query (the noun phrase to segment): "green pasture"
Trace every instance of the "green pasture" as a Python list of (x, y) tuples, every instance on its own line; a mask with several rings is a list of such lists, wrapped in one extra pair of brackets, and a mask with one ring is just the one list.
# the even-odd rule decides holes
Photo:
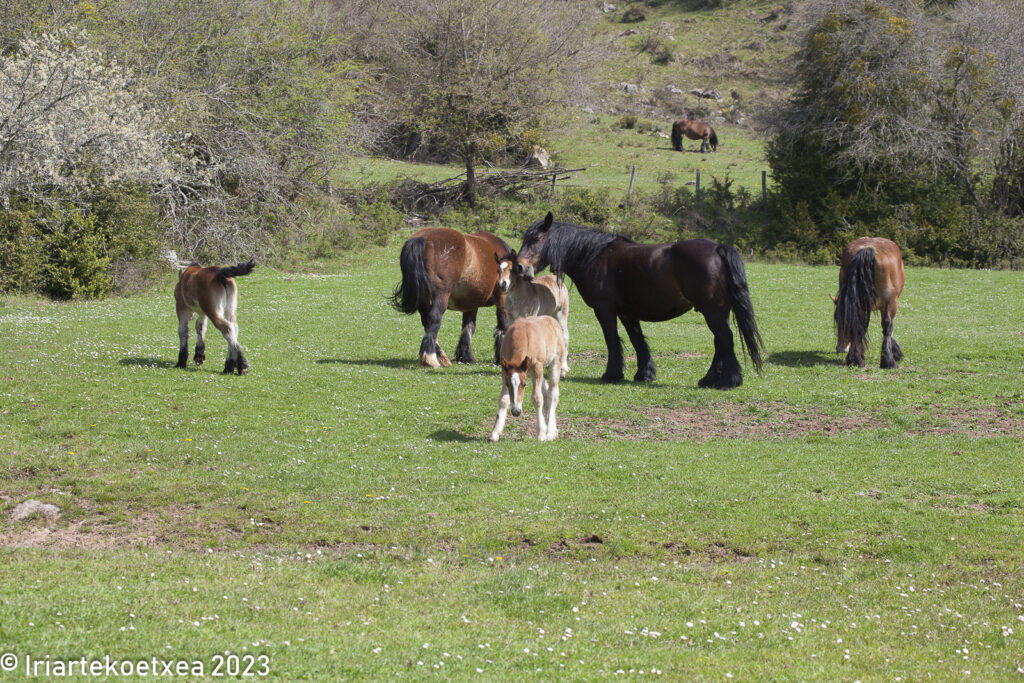
[[(555, 164), (568, 169), (582, 169), (559, 181), (556, 188), (576, 187), (609, 191), (614, 196), (626, 197), (634, 166), (636, 170), (633, 192), (654, 192), (663, 181), (673, 187), (696, 182), (696, 174), (700, 170), (702, 188), (707, 189), (716, 177), (721, 182), (732, 181), (734, 191), (744, 188), (755, 199), (761, 196), (762, 171), (768, 171), (762, 139), (746, 128), (725, 124), (715, 126), (720, 142), (719, 152), (700, 154), (700, 141), (684, 140), (685, 153), (673, 150), (669, 137), (672, 121), (638, 117), (641, 127), (624, 128), (618, 116), (566, 112), (564, 120), (552, 136), (547, 148)], [(403, 178), (432, 183), (455, 178), (465, 171), (459, 164), (433, 164), (397, 161), (375, 157), (358, 157), (334, 174), (333, 181), (337, 187), (361, 187), (371, 183), (388, 184)], [(484, 166), (477, 173), (484, 174), (491, 170)]]
[[(313, 273), (260, 269), (240, 281), (240, 339), (252, 366), (247, 377), (221, 375), (226, 344), (211, 328), (205, 366), (178, 370), (171, 276), (149, 293), (126, 299), (64, 303), (15, 297), (0, 300), (0, 651), (38, 658), (161, 658), (210, 661), (214, 653), (262, 654), (278, 680), (414, 678), (576, 680), (662, 675), (666, 680), (1019, 680), (1024, 666), (1024, 448), (1024, 306), (1024, 273), (909, 268), (895, 331), (907, 358), (895, 372), (878, 369), (878, 319), (873, 320), (869, 368), (845, 368), (835, 353), (830, 314), (838, 269), (749, 264), (750, 288), (769, 354), (762, 376), (747, 367), (743, 386), (727, 393), (695, 388), (710, 360), (712, 338), (697, 313), (645, 327), (659, 371), (654, 384), (602, 385), (605, 349), (593, 313), (572, 292), (570, 374), (562, 383), (558, 441), (540, 444), (532, 435), (535, 414), (511, 419), (499, 444), (487, 443), (500, 389), (497, 370), (489, 363), (493, 310), (481, 311), (474, 348), (481, 363), (431, 371), (417, 366), (420, 321), (394, 312), (384, 299), (398, 279), (396, 243)], [(13, 522), (9, 510), (29, 497), (61, 506), (60, 519)], [(460, 317), (449, 312), (441, 330), (441, 345), (453, 352)], [(636, 370), (627, 341), (627, 377)]]

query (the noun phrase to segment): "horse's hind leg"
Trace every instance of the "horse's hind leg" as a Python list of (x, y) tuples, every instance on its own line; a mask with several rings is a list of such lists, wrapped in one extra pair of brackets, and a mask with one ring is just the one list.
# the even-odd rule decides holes
[(880, 367), (884, 369), (891, 369), (896, 368), (898, 363), (903, 357), (903, 353), (898, 343), (892, 335), (894, 327), (894, 319), (896, 311), (895, 300), (883, 309), (881, 322), (883, 335), (881, 354), (881, 363)]
[(638, 320), (620, 315), (620, 319), (637, 354), (637, 371), (633, 380), (640, 382), (650, 382), (655, 380), (656, 372), (652, 357)]
[(425, 332), (421, 345), (419, 354), (420, 358), (420, 364), (429, 367), (449, 367), (451, 362), (441, 348), (438, 342), (438, 335), (443, 314), (447, 308), (448, 296), (439, 294), (435, 297), (432, 305), (428, 308), (424, 307), (420, 311), (421, 319)]
[(202, 365), (205, 360), (205, 337), (207, 318), (204, 314), (200, 313), (197, 317), (195, 326), (197, 337), (194, 359), (196, 365)]
[(714, 336), (714, 346), (715, 350), (711, 365), (703, 378), (698, 382), (698, 386), (704, 388), (731, 389), (742, 385), (742, 373), (734, 350), (733, 335), (729, 325), (729, 313), (728, 309), (703, 312), (707, 325)]
[(192, 312), (186, 309), (178, 308), (177, 313), (179, 324), (178, 328), (179, 340), (179, 353), (176, 367), (183, 369), (187, 367), (188, 349), (189, 325), (192, 316)]
[(227, 356), (223, 373), (230, 373), (236, 371), (241, 375), (247, 374), (248, 369), (248, 365), (237, 339), (238, 331), (237, 323), (230, 322), (221, 316), (210, 316), (210, 321), (221, 333), (227, 342), (228, 348)]
[(473, 353), (471, 344), (476, 325), (477, 310), (463, 312), (462, 328), (459, 340), (455, 352), (455, 361), (459, 363), (475, 363), (476, 359)]

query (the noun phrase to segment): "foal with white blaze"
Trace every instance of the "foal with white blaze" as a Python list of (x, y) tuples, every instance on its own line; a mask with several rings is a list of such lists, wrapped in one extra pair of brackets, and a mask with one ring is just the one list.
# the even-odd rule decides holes
[[(569, 311), (569, 292), (563, 281), (554, 274), (528, 279), (514, 273), (515, 253), (510, 258), (498, 259), (498, 287), (507, 294), (505, 309), (512, 320), (527, 316), (549, 316), (557, 320), (561, 328), (565, 346), (568, 350), (569, 338), (567, 323)], [(569, 370), (567, 354), (561, 368), (561, 376), (565, 377)]]
[[(533, 386), (532, 401), (537, 409), (538, 425), (538, 437), (541, 442), (557, 438), (556, 411), (559, 398), (560, 368), (565, 365), (566, 348), (561, 328), (554, 318), (547, 316), (527, 316), (515, 320), (506, 332), (500, 350), (500, 363), (502, 371), (502, 385), (497, 416), (489, 440), (496, 443), (502, 433), (510, 403), (513, 416), (521, 415), (527, 375), (532, 379)], [(543, 377), (546, 369), (548, 373), (548, 381)]]
[(205, 332), (208, 319), (221, 332), (228, 344), (228, 350), (224, 373), (236, 371), (240, 376), (248, 373), (248, 365), (238, 341), (238, 326), (236, 318), (238, 292), (234, 278), (250, 274), (255, 267), (255, 261), (250, 261), (230, 267), (202, 267), (194, 263), (181, 272), (174, 291), (179, 328), (180, 349), (176, 367), (185, 368), (187, 364), (188, 350), (189, 323), (194, 314), (198, 315), (195, 327), (197, 335), (194, 360), (197, 366), (205, 361)]

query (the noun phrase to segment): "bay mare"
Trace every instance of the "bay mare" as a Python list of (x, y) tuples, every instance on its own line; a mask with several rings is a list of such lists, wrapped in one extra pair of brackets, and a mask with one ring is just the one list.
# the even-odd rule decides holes
[(734, 351), (729, 319), (730, 311), (735, 317), (741, 344), (757, 371), (761, 370), (763, 345), (757, 326), (742, 259), (734, 247), (701, 239), (654, 245), (637, 243), (627, 238), (576, 225), (554, 221), (551, 213), (528, 227), (516, 260), (516, 273), (528, 279), (549, 265), (555, 275), (569, 275), (586, 304), (593, 309), (600, 324), (608, 350), (608, 362), (601, 381), (616, 382), (623, 380), (623, 354), (616, 321), (621, 321), (637, 354), (636, 381), (654, 381), (655, 367), (640, 325), (641, 321), (662, 321), (675, 318), (694, 308), (702, 314), (714, 337), (714, 356), (706, 374), (697, 385), (727, 390), (742, 385), (742, 373)]
[(673, 148), (677, 151), (684, 152), (683, 141), (684, 137), (693, 140), (701, 140), (700, 152), (704, 153), (709, 149), (713, 152), (717, 152), (718, 140), (717, 134), (711, 126), (705, 122), (700, 121), (683, 119), (675, 122), (672, 127), (671, 137)]
[(434, 367), (449, 367), (451, 362), (440, 346), (437, 338), (443, 314), (447, 310), (463, 312), (462, 331), (454, 354), (456, 362), (475, 363), (471, 345), (478, 309), (495, 305), (497, 318), (494, 343), (494, 354), (497, 361), (501, 340), (508, 323), (505, 307), (505, 293), (498, 286), (495, 259), (510, 257), (512, 249), (496, 235), (482, 231), (469, 235), (447, 228), (424, 228), (413, 234), (403, 245), (399, 259), (402, 276), (389, 299), (395, 309), (406, 314), (419, 312), (424, 331), (419, 354), (420, 365)]
[(885, 238), (875, 237), (863, 237), (849, 243), (842, 252), (838, 296), (832, 298), (835, 305), (834, 317), (837, 335), (837, 353), (847, 352), (846, 365), (865, 366), (864, 354), (867, 347), (867, 334), (871, 311), (880, 310), (883, 336), (880, 365), (883, 369), (896, 368), (903, 355), (901, 347), (893, 336), (894, 321), (898, 308), (898, 299), (904, 287), (905, 275), (901, 251), (897, 244)]

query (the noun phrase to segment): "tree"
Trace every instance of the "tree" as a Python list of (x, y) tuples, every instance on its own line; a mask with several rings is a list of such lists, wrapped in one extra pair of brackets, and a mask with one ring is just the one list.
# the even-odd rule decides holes
[(390, 99), (387, 105), (393, 117), (433, 145), (451, 151), (466, 167), (465, 199), (471, 204), (475, 201), (475, 166), (492, 151), (518, 139), (525, 129), (538, 123), (553, 107), (566, 102), (584, 64), (587, 6), (546, 0), (383, 0), (369, 25), (365, 48), (380, 71), (381, 93)]
[(40, 201), (56, 200), (77, 202), (97, 185), (133, 182), (158, 183), (170, 176), (170, 167), (164, 159), (165, 146), (159, 117), (129, 85), (129, 79), (115, 63), (108, 63), (99, 51), (88, 46), (85, 34), (61, 31), (34, 38), (24, 37), (12, 55), (0, 58), (0, 203), (7, 208), (14, 193)]

